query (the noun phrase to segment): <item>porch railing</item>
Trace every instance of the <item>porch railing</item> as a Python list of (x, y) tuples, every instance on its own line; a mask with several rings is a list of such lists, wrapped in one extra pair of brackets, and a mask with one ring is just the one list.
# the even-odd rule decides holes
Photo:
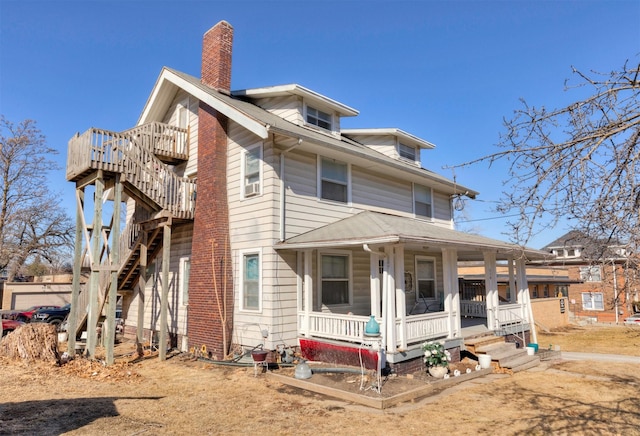
[(464, 300), (460, 302), (461, 316), (466, 317), (487, 318), (486, 302), (482, 301), (474, 301)]
[[(306, 312), (299, 312), (298, 317), (300, 329), (305, 336), (310, 337), (343, 341), (359, 344), (363, 342), (365, 328), (370, 317), (364, 316), (350, 315), (316, 312), (311, 312), (307, 318)], [(438, 312), (411, 316), (407, 317), (404, 325), (406, 341), (410, 344), (447, 336), (449, 331), (449, 315), (445, 312)], [(401, 320), (395, 319), (396, 336), (400, 338), (403, 327)], [(398, 340), (396, 346), (401, 346), (400, 340)]]

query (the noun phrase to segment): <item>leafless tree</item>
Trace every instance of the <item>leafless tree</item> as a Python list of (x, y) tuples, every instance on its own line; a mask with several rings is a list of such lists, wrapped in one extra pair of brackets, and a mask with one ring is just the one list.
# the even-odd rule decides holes
[(37, 256), (51, 263), (59, 263), (64, 253), (68, 253), (73, 242), (74, 226), (70, 219), (61, 208), (56, 199), (56, 193), (51, 190), (49, 179), (50, 171), (56, 169), (56, 163), (50, 157), (58, 152), (47, 145), (44, 137), (33, 120), (25, 120), (16, 124), (0, 115), (0, 269), (6, 270), (10, 281), (31, 256)]
[(507, 160), (509, 169), (504, 191), (497, 211), (506, 215), (515, 214), (518, 218), (509, 222), (514, 242), (525, 244), (535, 235), (544, 230), (555, 227), (561, 219), (571, 219), (574, 227), (594, 239), (626, 244), (631, 252), (638, 252), (640, 237), (640, 185), (639, 181), (640, 149), (640, 64), (626, 62), (619, 70), (608, 73), (590, 72), (586, 74), (573, 68), (573, 74), (579, 80), (577, 85), (565, 84), (566, 90), (586, 96), (565, 107), (549, 110), (544, 107), (536, 108), (522, 100), (522, 108), (515, 111), (513, 118), (505, 121), (506, 132), (501, 136), (498, 146), (501, 150), (457, 166), (465, 166), (483, 162), (492, 164), (500, 160)]

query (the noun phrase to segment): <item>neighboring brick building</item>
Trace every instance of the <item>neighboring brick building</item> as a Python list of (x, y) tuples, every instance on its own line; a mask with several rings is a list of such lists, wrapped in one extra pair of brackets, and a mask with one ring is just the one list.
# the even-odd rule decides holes
[(569, 288), (569, 309), (576, 318), (589, 318), (599, 322), (623, 322), (626, 317), (634, 313), (634, 305), (639, 299), (638, 267), (624, 246), (618, 243), (604, 244), (598, 241), (591, 240), (578, 231), (571, 231), (547, 245), (542, 249), (556, 255), (555, 259), (547, 264), (565, 267), (573, 283)]

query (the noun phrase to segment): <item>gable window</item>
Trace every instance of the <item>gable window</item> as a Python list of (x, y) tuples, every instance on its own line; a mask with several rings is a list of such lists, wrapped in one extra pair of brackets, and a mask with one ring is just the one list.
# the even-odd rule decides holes
[(601, 282), (601, 271), (600, 266), (588, 266), (586, 267), (580, 267), (580, 279), (585, 282)]
[(243, 154), (243, 168), (242, 166), (243, 173), (242, 177), (243, 181), (242, 185), (243, 189), (242, 193), (244, 198), (255, 196), (260, 194), (260, 167), (262, 150), (260, 146), (256, 146), (246, 150)]
[(240, 278), (241, 276), (240, 292), (241, 310), (248, 310), (257, 311), (261, 310), (261, 279), (260, 256), (260, 252), (240, 252), (240, 259), (241, 263), (240, 268)]
[(432, 202), (431, 189), (420, 185), (414, 185), (414, 213), (417, 217), (421, 217), (432, 218)]
[(180, 259), (180, 296), (182, 305), (188, 305), (189, 289), (190, 265), (190, 258), (186, 257)]
[(343, 305), (350, 304), (350, 256), (347, 254), (324, 254), (320, 255), (321, 287), (322, 304), (327, 305)]
[(603, 294), (599, 292), (594, 292), (590, 293), (582, 293), (582, 302), (583, 310), (604, 310), (604, 305)]
[(413, 147), (405, 145), (406, 144), (399, 143), (398, 148), (399, 155), (400, 157), (411, 161), (414, 162), (416, 161), (416, 149)]
[(322, 158), (320, 162), (321, 167), (320, 174), (320, 191), (321, 189), (320, 197), (323, 199), (336, 201), (346, 203), (348, 200), (348, 165), (346, 164), (332, 159)]
[(436, 299), (436, 277), (435, 272), (436, 270), (435, 259), (432, 258), (416, 257), (416, 279), (418, 294), (419, 298)]
[(314, 125), (327, 130), (332, 130), (332, 117), (330, 114), (326, 113), (309, 106), (307, 106), (306, 121), (310, 124)]

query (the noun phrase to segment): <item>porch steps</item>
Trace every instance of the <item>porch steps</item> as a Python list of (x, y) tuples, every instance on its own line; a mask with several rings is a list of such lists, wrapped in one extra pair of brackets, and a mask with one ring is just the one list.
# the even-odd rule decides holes
[(526, 350), (522, 348), (517, 348), (515, 343), (504, 341), (504, 337), (488, 335), (465, 340), (465, 346), (468, 351), (476, 355), (483, 354), (487, 354), (491, 356), (491, 360), (501, 368), (509, 369), (514, 372), (525, 370), (540, 365), (540, 357), (536, 355), (531, 356), (527, 354)]

